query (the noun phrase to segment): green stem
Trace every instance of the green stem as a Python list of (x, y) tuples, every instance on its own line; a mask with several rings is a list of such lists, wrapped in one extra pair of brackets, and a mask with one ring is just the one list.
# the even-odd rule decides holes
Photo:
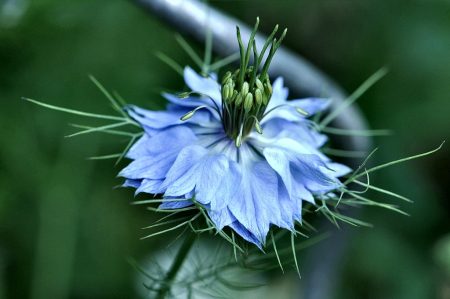
[(196, 234), (192, 233), (188, 233), (188, 234), (180, 248), (175, 259), (168, 272), (164, 281), (155, 298), (158, 299), (165, 299), (170, 291), (172, 284), (176, 277), (176, 276), (188, 254), (194, 243), (196, 238)]

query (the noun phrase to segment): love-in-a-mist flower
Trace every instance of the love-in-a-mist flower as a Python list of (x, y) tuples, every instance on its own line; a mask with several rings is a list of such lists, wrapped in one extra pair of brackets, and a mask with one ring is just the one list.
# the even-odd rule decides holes
[[(327, 108), (330, 100), (317, 98), (287, 100), (288, 90), (283, 85), (283, 78), (278, 78), (272, 83), (268, 75), (270, 62), (285, 35), (285, 30), (278, 40), (274, 37), (277, 27), (258, 53), (252, 32), (247, 48), (243, 46), (238, 28), (237, 33), (240, 49), (240, 68), (233, 72), (227, 72), (218, 82), (216, 74), (200, 75), (188, 66), (184, 70), (185, 84), (193, 91), (176, 95), (164, 93), (169, 103), (165, 111), (152, 111), (133, 106), (127, 106), (127, 113), (143, 127), (144, 134), (128, 152), (127, 157), (133, 160), (119, 175), (126, 178), (125, 186), (135, 187), (137, 193), (162, 194), (166, 200), (160, 205), (160, 209), (176, 209), (196, 204), (202, 206), (218, 230), (229, 227), (246, 240), (262, 248), (271, 225), (294, 231), (295, 223), (302, 221), (302, 206), (304, 201), (314, 204), (315, 199), (343, 186), (338, 178), (351, 170), (347, 167), (333, 162), (319, 150), (328, 138), (315, 130), (309, 117)], [(254, 65), (249, 65), (252, 54)]]

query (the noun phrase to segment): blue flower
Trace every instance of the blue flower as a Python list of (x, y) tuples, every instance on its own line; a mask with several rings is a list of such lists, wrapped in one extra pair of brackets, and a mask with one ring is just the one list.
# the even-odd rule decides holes
[[(275, 79), (273, 86), (266, 88), (270, 93), (263, 117), (247, 117), (247, 123), (231, 123), (233, 106), (226, 103), (229, 92), (224, 96), (224, 85), (218, 83), (214, 74), (205, 78), (188, 67), (184, 71), (185, 84), (193, 91), (186, 99), (172, 94), (163, 94), (169, 102), (166, 111), (152, 111), (133, 106), (127, 106), (127, 113), (143, 127), (144, 134), (127, 153), (127, 157), (133, 160), (119, 175), (126, 178), (125, 186), (137, 188), (136, 193), (162, 194), (169, 199), (161, 204), (160, 209), (175, 209), (193, 205), (194, 201), (204, 207), (215, 226), (220, 230), (227, 226), (231, 228), (246, 240), (261, 248), (272, 225), (294, 231), (294, 223), (302, 221), (302, 205), (305, 201), (314, 204), (315, 197), (324, 195), (343, 186), (337, 178), (351, 171), (348, 167), (333, 162), (319, 150), (328, 138), (317, 132), (307, 117), (326, 109), (329, 103), (326, 99), (312, 98), (287, 101), (288, 91), (283, 85), (283, 78)], [(244, 129), (253, 120), (252, 126), (243, 133)], [(246, 109), (241, 109), (238, 114), (244, 115)], [(247, 106), (247, 112), (257, 108)]]

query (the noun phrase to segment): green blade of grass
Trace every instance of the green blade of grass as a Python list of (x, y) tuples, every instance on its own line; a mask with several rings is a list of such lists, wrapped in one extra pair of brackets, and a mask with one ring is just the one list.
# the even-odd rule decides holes
[[(445, 141), (444, 141), (436, 148), (427, 152), (420, 154), (411, 156), (393, 161), (383, 164), (374, 167), (366, 170), (366, 173), (370, 173), (387, 167), (401, 163), (430, 155), (436, 152), (441, 149)], [(364, 175), (364, 173), (360, 173), (352, 177), (350, 181), (353, 181), (360, 177)]]
[(330, 127), (324, 127), (320, 130), (324, 133), (347, 136), (361, 136), (365, 137), (378, 136), (384, 136), (391, 135), (393, 131), (384, 129), (374, 130), (349, 130)]
[(364, 82), (345, 100), (321, 121), (319, 125), (322, 129), (326, 126), (332, 121), (345, 109), (352, 104), (371, 87), (383, 77), (387, 74), (387, 68), (381, 68), (371, 76)]
[(228, 65), (238, 60), (240, 56), (239, 57), (239, 53), (235, 53), (226, 57), (211, 64), (210, 69), (212, 71), (216, 71), (223, 67)]
[(158, 52), (154, 55), (156, 55), (156, 57), (166, 64), (181, 76), (183, 77), (183, 68), (174, 60), (168, 56), (161, 52)]
[(119, 104), (114, 98), (106, 89), (93, 75), (89, 75), (89, 78), (110, 102), (112, 106), (115, 110), (121, 114), (126, 118), (128, 118), (128, 115), (124, 112), (122, 108)]
[(127, 121), (127, 118), (108, 115), (98, 114), (81, 111), (57, 106), (49, 104), (44, 103), (39, 101), (28, 98), (22, 97), (22, 99), (43, 107), (53, 110), (81, 116), (100, 119), (112, 120), (123, 121)]
[(372, 190), (400, 199), (410, 203), (413, 202), (412, 200), (396, 193), (380, 188), (357, 180), (354, 180), (353, 182), (360, 185)]
[(66, 136), (64, 136), (68, 138), (77, 136), (81, 135), (86, 134), (97, 132), (101, 132), (106, 130), (115, 128), (123, 126), (129, 124), (128, 122), (118, 122), (120, 123), (116, 123), (103, 126), (90, 128), (82, 131), (80, 131)]
[(202, 69), (203, 63), (202, 59), (199, 56), (194, 50), (187, 42), (182, 36), (177, 34), (176, 36), (175, 34), (175, 39), (187, 54), (194, 62), (200, 69)]

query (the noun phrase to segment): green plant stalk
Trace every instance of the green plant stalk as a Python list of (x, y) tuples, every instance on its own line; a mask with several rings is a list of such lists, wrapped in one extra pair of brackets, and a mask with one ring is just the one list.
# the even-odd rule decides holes
[(196, 239), (196, 234), (192, 233), (188, 233), (188, 234), (181, 246), (165, 278), (162, 286), (159, 290), (155, 298), (158, 299), (165, 299), (170, 291), (172, 284), (176, 277), (178, 272), (181, 268), (194, 243)]

